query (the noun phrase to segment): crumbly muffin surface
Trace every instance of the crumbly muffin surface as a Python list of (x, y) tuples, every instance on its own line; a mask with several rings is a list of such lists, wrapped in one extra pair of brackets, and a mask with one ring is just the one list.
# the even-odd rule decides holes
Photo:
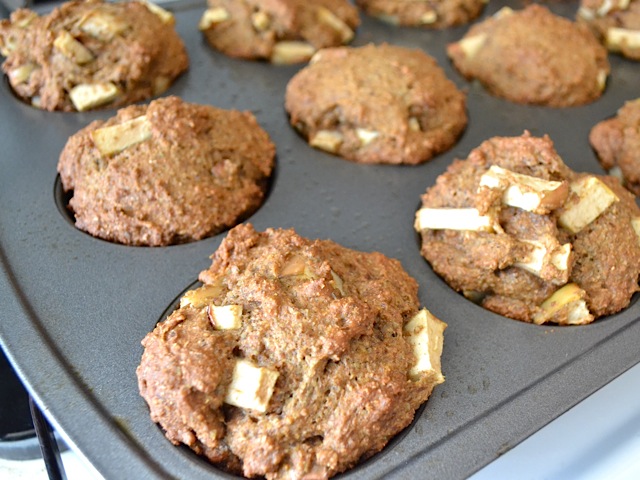
[(564, 107), (587, 104), (600, 97), (605, 87), (610, 68), (606, 50), (586, 27), (555, 15), (543, 6), (532, 4), (517, 12), (505, 7), (489, 18), (472, 26), (462, 39), (448, 46), (447, 51), (455, 66), (467, 79), (477, 79), (492, 94), (517, 103)]
[(74, 191), (69, 206), (74, 212), (77, 227), (99, 238), (130, 245), (160, 246), (203, 239), (234, 225), (253, 212), (262, 204), (274, 164), (275, 146), (251, 113), (226, 110), (184, 102), (175, 96), (156, 100), (147, 105), (125, 107), (107, 121), (95, 121), (69, 138), (59, 160), (58, 169), (64, 191)]
[(29, 9), (20, 9), (13, 13), (10, 20), (0, 20), (0, 53), (6, 57), (2, 67), (15, 93), (27, 102), (46, 110), (81, 111), (105, 107), (119, 107), (152, 97), (165, 91), (178, 76), (188, 68), (188, 56), (182, 41), (175, 31), (173, 15), (154, 5), (137, 1), (111, 3), (100, 0), (66, 2), (47, 15), (39, 16)]
[(421, 163), (446, 150), (455, 143), (467, 124), (466, 97), (447, 77), (434, 59), (420, 50), (384, 44), (354, 48), (340, 47), (319, 51), (310, 64), (293, 77), (286, 88), (285, 107), (290, 116), (290, 122), (307, 140), (312, 146), (360, 163), (411, 164)]
[(199, 26), (209, 44), (214, 48), (232, 57), (257, 60), (266, 60), (276, 64), (290, 64), (308, 61), (315, 51), (321, 48), (343, 45), (352, 41), (360, 21), (357, 9), (346, 0), (322, 0), (311, 2), (303, 0), (208, 0), (208, 8), (204, 13), (200, 21)]

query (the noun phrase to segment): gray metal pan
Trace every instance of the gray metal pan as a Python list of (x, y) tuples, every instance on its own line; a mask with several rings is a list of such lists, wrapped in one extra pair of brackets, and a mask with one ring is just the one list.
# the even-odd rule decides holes
[[(448, 324), (442, 362), (447, 381), (437, 388), (412, 425), (399, 435), (384, 451), (345, 474), (341, 478), (461, 478), (470, 475), (638, 362), (640, 337), (640, 306), (635, 302), (623, 312), (580, 328), (544, 327), (521, 323), (487, 312), (451, 290), (422, 259), (412, 224), (420, 195), (454, 158), (463, 158), (486, 138), (498, 135), (520, 135), (526, 128), (536, 135), (550, 134), (566, 163), (576, 170), (603, 173), (586, 140), (591, 126), (614, 113), (625, 101), (638, 96), (638, 64), (611, 55), (612, 73), (604, 97), (588, 106), (564, 109), (527, 107), (491, 97), (476, 84), (469, 84), (454, 71), (445, 56), (444, 45), (461, 37), (467, 27), (438, 31), (395, 28), (365, 17), (354, 44), (387, 42), (421, 48), (436, 58), (452, 80), (468, 91), (469, 126), (457, 146), (421, 167), (361, 166), (312, 149), (289, 127), (282, 103), (286, 83), (301, 66), (281, 67), (230, 59), (209, 49), (195, 27), (205, 6), (201, 2), (173, 4), (178, 29), (188, 47), (192, 67), (168, 92), (189, 101), (254, 112), (277, 146), (277, 168), (268, 200), (249, 220), (258, 228), (291, 227), (310, 238), (329, 238), (351, 248), (394, 256), (419, 281), (421, 302)], [(107, 478), (224, 478), (229, 477), (187, 450), (170, 444), (149, 417), (147, 406), (138, 393), (135, 373), (142, 351), (140, 340), (154, 327), (177, 296), (197, 279), (225, 234), (198, 242), (163, 248), (128, 247), (98, 240), (77, 230), (68, 219), (57, 182), (56, 163), (67, 138), (94, 119), (111, 117), (115, 112), (57, 113), (39, 111), (16, 100), (4, 80), (0, 85), (0, 256), (3, 264), (0, 279), (0, 341), (32, 394), (64, 438)], [(574, 3), (550, 3), (552, 9), (572, 18), (578, 6)], [(502, 6), (491, 3), (485, 17)]]

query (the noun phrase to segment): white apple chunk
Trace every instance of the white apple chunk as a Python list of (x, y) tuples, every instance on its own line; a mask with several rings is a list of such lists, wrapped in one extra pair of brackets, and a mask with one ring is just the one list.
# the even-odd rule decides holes
[(587, 324), (593, 321), (594, 317), (589, 311), (585, 300), (586, 292), (575, 283), (569, 283), (556, 291), (540, 305), (540, 310), (534, 315), (533, 319), (534, 323), (540, 325), (550, 321), (563, 325), (578, 325)]
[(151, 138), (151, 125), (147, 120), (146, 116), (140, 116), (128, 121), (107, 127), (97, 129), (91, 132), (91, 136), (92, 140), (102, 155), (108, 156), (119, 152), (127, 148)]
[(424, 307), (409, 321), (403, 326), (403, 336), (412, 346), (416, 358), (416, 362), (408, 372), (409, 378), (415, 381), (427, 375), (433, 378), (436, 385), (445, 381), (441, 371), (441, 358), (443, 346), (443, 333), (447, 325), (432, 314)]
[(596, 219), (613, 204), (619, 200), (615, 194), (609, 187), (596, 177), (590, 176), (585, 176), (571, 183), (570, 189), (573, 194), (565, 205), (564, 211), (560, 215), (558, 219), (559, 225), (572, 233), (577, 233)]
[(433, 230), (450, 230), (495, 232), (501, 230), (496, 220), (492, 215), (481, 215), (477, 209), (473, 208), (428, 208), (424, 207), (417, 211), (414, 227), (419, 232), (430, 229)]
[(224, 400), (227, 404), (242, 408), (255, 410), (263, 413), (267, 410), (269, 401), (273, 393), (275, 385), (279, 375), (279, 372), (263, 367), (259, 367), (247, 360), (237, 360), (235, 364), (231, 382), (229, 386)]

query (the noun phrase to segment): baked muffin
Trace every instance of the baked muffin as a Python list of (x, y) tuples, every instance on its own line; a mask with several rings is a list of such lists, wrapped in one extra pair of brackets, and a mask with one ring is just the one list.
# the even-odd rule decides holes
[(77, 227), (99, 238), (129, 245), (160, 246), (203, 239), (234, 225), (252, 213), (262, 204), (274, 164), (275, 148), (268, 135), (259, 125), (251, 113), (218, 109), (214, 107), (186, 103), (175, 96), (152, 101), (149, 105), (129, 106), (118, 111), (117, 115), (106, 121), (96, 120), (70, 138), (60, 156), (58, 168), (63, 189), (74, 193), (68, 205), (74, 214)]
[(411, 423), (417, 408), (426, 401), (435, 385), (443, 382), (440, 361), (445, 324), (419, 306), (416, 283), (397, 262), (378, 253), (364, 253), (344, 248), (329, 240), (308, 240), (287, 229), (256, 232), (251, 225), (240, 225), (231, 230), (214, 255), (211, 267), (199, 274), (204, 286), (187, 292), (180, 300), (180, 306), (143, 339), (144, 352), (137, 371), (140, 391), (149, 406), (152, 420), (159, 423), (173, 444), (183, 443), (225, 470), (250, 477), (263, 476), (270, 479), (327, 478), (380, 451), (392, 437)]
[(597, 37), (610, 51), (618, 53), (632, 60), (640, 61), (640, 0), (582, 0), (578, 12), (577, 18), (579, 22), (586, 23)]
[(422, 208), (417, 212), (415, 228), (420, 232), (422, 241), (421, 252), (434, 269), (451, 287), (490, 310), (514, 319), (538, 324), (553, 323), (564, 325), (586, 324), (601, 316), (613, 314), (628, 306), (634, 293), (639, 290), (640, 264), (640, 211), (633, 196), (613, 177), (574, 172), (565, 165), (548, 137), (536, 138), (526, 133), (520, 137), (509, 138), (497, 137), (488, 140), (472, 151), (466, 160), (456, 160), (422, 197)]
[(232, 57), (256, 60), (267, 60), (276, 64), (292, 64), (308, 61), (316, 50), (326, 47), (337, 46), (351, 42), (359, 23), (358, 10), (346, 0), (322, 0), (311, 2), (303, 0), (208, 0), (208, 8), (204, 13), (200, 21), (199, 26), (209, 44), (214, 48)]
[(626, 102), (624, 106), (619, 109), (615, 117), (602, 121), (592, 128), (589, 137), (590, 143), (603, 167), (611, 175), (618, 177), (627, 188), (637, 195), (640, 195), (640, 99)]
[(366, 13), (390, 24), (402, 26), (433, 28), (445, 28), (468, 23), (480, 15), (488, 0), (426, 0), (422, 1), (410, 0), (356, 0), (356, 4)]
[(384, 44), (378, 46), (371, 44), (360, 48), (342, 47), (321, 50), (313, 58), (311, 63), (292, 78), (286, 88), (285, 108), (290, 116), (290, 122), (312, 146), (359, 163), (414, 164), (421, 163), (450, 148), (457, 140), (467, 124), (466, 97), (447, 77), (434, 59), (420, 50)]
[(11, 20), (0, 20), (0, 53), (7, 58), (2, 66), (16, 95), (35, 106), (46, 110), (81, 111), (103, 107), (119, 107), (152, 97), (166, 91), (176, 77), (188, 68), (188, 58), (184, 45), (175, 31), (173, 14), (151, 3), (137, 1), (111, 3), (100, 0), (68, 1), (46, 16), (39, 16), (31, 10), (21, 9), (12, 13)]
[(492, 94), (517, 103), (541, 105), (555, 107), (566, 107), (590, 103), (600, 97), (605, 87), (610, 68), (606, 50), (586, 27), (553, 14), (545, 7), (533, 3), (518, 12), (505, 7), (489, 18), (472, 26), (463, 39), (447, 46), (447, 53), (460, 73), (468, 79), (476, 79)]

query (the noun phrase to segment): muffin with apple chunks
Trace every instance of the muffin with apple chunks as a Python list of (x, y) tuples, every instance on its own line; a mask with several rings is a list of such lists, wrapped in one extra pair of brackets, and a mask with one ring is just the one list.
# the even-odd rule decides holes
[(418, 286), (397, 261), (378, 253), (366, 253), (348, 249), (328, 240), (308, 240), (289, 230), (269, 229), (260, 233), (244, 223), (231, 230), (213, 256), (213, 264), (199, 275), (203, 285), (186, 293), (180, 300), (180, 306), (143, 339), (144, 352), (137, 372), (141, 394), (149, 404), (152, 420), (159, 423), (173, 444), (183, 443), (222, 468), (248, 477), (263, 476), (274, 479), (295, 478), (329, 478), (381, 450), (388, 441), (411, 422), (417, 409), (429, 397), (434, 387), (444, 381), (440, 365), (445, 324), (419, 305), (417, 294)]

